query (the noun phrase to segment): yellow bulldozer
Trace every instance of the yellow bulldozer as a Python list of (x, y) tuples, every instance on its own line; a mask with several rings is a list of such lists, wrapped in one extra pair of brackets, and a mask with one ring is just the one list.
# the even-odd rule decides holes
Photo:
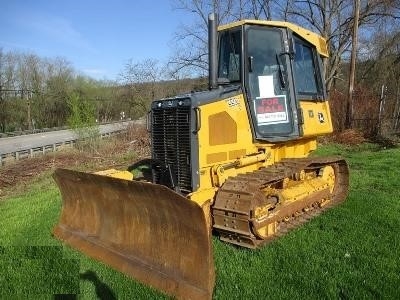
[(209, 17), (209, 90), (194, 92), (152, 102), (148, 118), (148, 125), (151, 136), (152, 157), (135, 163), (125, 171), (109, 170), (92, 173), (79, 172), (65, 169), (56, 169), (54, 176), (62, 194), (62, 210), (59, 222), (54, 229), (54, 235), (80, 251), (107, 264), (139, 281), (180, 299), (212, 299), (215, 275), (211, 238), (213, 233), (223, 241), (240, 247), (257, 248), (346, 199), (349, 182), (347, 162), (339, 157), (308, 157), (317, 146), (317, 137), (331, 133), (333, 129), (327, 94), (324, 85), (322, 59), (328, 57), (326, 41), (318, 35), (288, 22), (244, 20), (217, 27), (215, 13)]

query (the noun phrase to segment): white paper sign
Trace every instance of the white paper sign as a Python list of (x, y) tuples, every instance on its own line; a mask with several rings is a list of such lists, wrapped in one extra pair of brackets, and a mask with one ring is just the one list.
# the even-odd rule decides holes
[(259, 88), (259, 97), (262, 98), (272, 97), (275, 96), (274, 88), (273, 77), (272, 75), (267, 75), (269, 76), (258, 76)]

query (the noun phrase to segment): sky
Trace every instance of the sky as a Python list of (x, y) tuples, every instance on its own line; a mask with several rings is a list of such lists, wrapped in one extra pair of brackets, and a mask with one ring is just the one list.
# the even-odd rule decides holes
[(136, 63), (148, 58), (156, 59), (162, 62), (167, 60), (172, 53), (172, 41), (175, 33), (178, 29), (179, 25), (189, 21), (189, 16), (182, 11), (173, 8), (173, 0), (106, 0), (0, 0), (0, 47), (4, 52), (13, 51), (36, 54), (41, 57), (51, 58), (62, 57), (69, 61), (77, 72), (98, 79), (116, 80), (122, 71), (125, 64), (131, 59)]

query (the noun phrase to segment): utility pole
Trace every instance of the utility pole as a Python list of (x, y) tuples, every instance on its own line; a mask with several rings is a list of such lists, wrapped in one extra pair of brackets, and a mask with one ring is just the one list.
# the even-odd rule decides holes
[(394, 122), (394, 131), (397, 132), (397, 129), (400, 117), (400, 86), (397, 86), (396, 99), (396, 104), (397, 110), (394, 110), (397, 111), (397, 115), (396, 112), (394, 115), (395, 124)]
[(359, 20), (360, 4), (360, 0), (354, 0), (354, 22), (352, 38), (352, 47), (350, 65), (350, 71), (348, 91), (348, 97), (346, 105), (346, 111), (345, 109), (346, 114), (345, 119), (345, 129), (349, 129), (352, 128), (353, 110), (353, 103), (354, 85), (355, 77), (356, 63), (358, 43), (358, 26)]
[(30, 131), (32, 130), (31, 113), (31, 103), (32, 91), (28, 90), (25, 90), (25, 98), (27, 102), (27, 112), (28, 130)]

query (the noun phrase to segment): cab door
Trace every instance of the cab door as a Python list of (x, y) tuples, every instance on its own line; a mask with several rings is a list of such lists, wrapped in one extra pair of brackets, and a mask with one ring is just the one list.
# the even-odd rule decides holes
[(255, 139), (273, 142), (291, 140), (299, 137), (299, 129), (298, 106), (296, 102), (290, 65), (290, 55), (287, 55), (287, 44), (288, 38), (286, 29), (273, 27), (259, 26), (252, 26), (245, 27), (245, 58), (245, 83), (248, 105), (250, 112)]

